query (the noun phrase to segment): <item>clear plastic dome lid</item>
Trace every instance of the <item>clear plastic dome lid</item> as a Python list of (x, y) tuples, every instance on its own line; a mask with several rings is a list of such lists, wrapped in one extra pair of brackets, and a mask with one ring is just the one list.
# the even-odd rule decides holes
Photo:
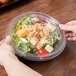
[[(57, 56), (62, 52), (65, 47), (66, 43), (66, 41), (65, 37), (63, 33), (59, 28), (59, 22), (54, 18), (45, 14), (38, 12), (25, 12), (27, 13), (23, 13), (19, 15), (12, 19), (11, 23), (10, 21), (8, 28), (7, 29), (6, 35), (7, 34), (11, 35), (13, 32), (13, 28), (15, 28), (17, 23), (18, 23), (18, 22), (22, 17), (24, 15), (28, 16), (29, 18), (42, 18), (47, 22), (45, 23), (50, 23), (57, 28), (53, 31), (56, 31), (59, 36), (60, 34), (60, 38), (62, 38), (55, 44), (53, 48), (54, 48), (52, 52), (47, 54), (48, 55), (43, 56), (34, 54), (35, 53), (28, 52), (24, 54), (21, 54), (23, 53), (19, 50), (21, 49), (15, 48), (16, 49), (16, 54), (20, 56), (25, 58), (26, 59), (34, 61), (44, 61), (49, 60)], [(14, 44), (12, 45), (15, 47)], [(39, 23), (41, 22), (36, 22)], [(37, 19), (35, 19), (35, 20), (36, 20)]]

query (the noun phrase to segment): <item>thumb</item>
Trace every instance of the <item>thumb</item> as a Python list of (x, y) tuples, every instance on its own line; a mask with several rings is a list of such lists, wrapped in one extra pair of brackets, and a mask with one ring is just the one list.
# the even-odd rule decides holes
[(69, 26), (68, 24), (64, 25), (65, 24), (60, 24), (59, 26), (62, 30), (67, 31), (73, 31), (73, 26), (71, 25)]
[(5, 40), (5, 43), (10, 44), (11, 44), (11, 39), (9, 35), (8, 35)]

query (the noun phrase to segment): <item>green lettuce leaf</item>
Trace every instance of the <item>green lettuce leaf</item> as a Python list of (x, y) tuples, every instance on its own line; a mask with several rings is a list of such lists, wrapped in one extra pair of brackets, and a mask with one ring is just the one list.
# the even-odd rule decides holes
[(14, 32), (11, 36), (14, 47), (16, 48), (24, 54), (28, 52), (30, 49), (28, 45), (26, 44), (28, 43), (24, 43), (20, 38), (21, 37), (18, 37)]

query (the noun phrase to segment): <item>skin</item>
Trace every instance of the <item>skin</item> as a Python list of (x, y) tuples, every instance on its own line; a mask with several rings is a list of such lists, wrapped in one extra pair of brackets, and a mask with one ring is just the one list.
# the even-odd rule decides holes
[(65, 24), (61, 24), (59, 25), (61, 29), (62, 30), (63, 30), (67, 39), (68, 40), (72, 41), (76, 41), (76, 20), (68, 22)]
[(18, 60), (19, 59), (15, 56), (15, 52), (14, 49), (11, 44), (11, 40), (10, 36), (7, 36), (5, 40), (4, 38), (1, 42), (0, 40), (0, 65), (3, 65), (6, 70), (6, 71), (8, 74), (8, 76), (42, 76), (42, 75), (35, 71), (30, 68)]

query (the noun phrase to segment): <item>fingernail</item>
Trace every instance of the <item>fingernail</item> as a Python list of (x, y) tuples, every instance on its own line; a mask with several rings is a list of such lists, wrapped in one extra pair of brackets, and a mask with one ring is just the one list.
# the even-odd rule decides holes
[(67, 38), (67, 40), (70, 40), (70, 38)]

